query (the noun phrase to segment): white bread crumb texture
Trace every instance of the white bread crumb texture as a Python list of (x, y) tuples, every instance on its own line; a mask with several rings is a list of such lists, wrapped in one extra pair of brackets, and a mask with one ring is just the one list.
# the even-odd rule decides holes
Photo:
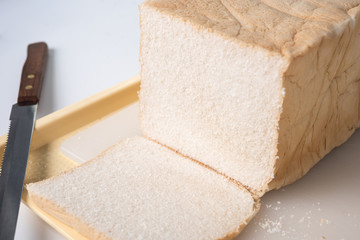
[[(286, 185), (298, 179), (335, 147), (346, 141), (360, 125), (360, 1), (304, 1), (289, 2), (284, 1), (189, 1), (151, 0), (140, 7), (142, 18), (141, 24), (142, 34), (141, 47), (142, 79), (140, 96), (141, 110), (141, 123), (144, 134), (233, 178), (262, 195), (265, 191)], [(234, 30), (237, 22), (241, 25), (237, 35), (231, 35), (226, 29)], [(247, 41), (241, 38), (251, 33), (252, 38), (246, 37)], [(267, 46), (263, 45), (262, 40), (267, 42)]]
[(199, 165), (191, 160), (187, 159), (160, 145), (144, 138), (135, 138), (126, 141), (110, 149), (97, 159), (83, 165), (55, 178), (38, 183), (27, 185), (31, 195), (39, 196), (57, 204), (61, 208), (65, 210), (67, 214), (83, 220), (88, 226), (98, 230), (110, 238), (117, 239), (135, 239), (139, 238), (150, 239), (212, 239), (224, 237), (229, 233), (236, 232), (254, 213), (255, 203), (250, 193), (231, 182), (224, 177)]
[(144, 134), (192, 158), (202, 162), (253, 189), (260, 190), (273, 176), (273, 167), (276, 156), (278, 125), (283, 97), (283, 91), (281, 79), (283, 69), (287, 63), (279, 54), (271, 54), (265, 50), (241, 47), (234, 43), (206, 31), (199, 31), (189, 24), (160, 13), (155, 10), (144, 7), (141, 11), (141, 62), (142, 66), (140, 99), (141, 125)]

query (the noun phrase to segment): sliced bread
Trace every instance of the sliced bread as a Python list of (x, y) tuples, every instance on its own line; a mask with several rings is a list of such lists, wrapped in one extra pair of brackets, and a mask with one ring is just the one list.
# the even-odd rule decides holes
[(90, 239), (225, 239), (235, 237), (257, 211), (259, 207), (259, 202), (255, 201), (250, 193), (232, 181), (171, 150), (145, 138), (137, 137), (122, 142), (112, 147), (95, 159), (67, 172), (53, 178), (36, 183), (27, 185), (30, 198), (40, 207), (47, 212), (75, 229)]
[(329, 151), (346, 141), (360, 124), (360, 0), (343, 0), (289, 1), (281, 0), (194, 0), (190, 1), (172, 0), (148, 0), (140, 6), (141, 46), (140, 58), (141, 66), (140, 116), (142, 131), (146, 136), (201, 162), (242, 183), (260, 196), (270, 189), (279, 188), (300, 178)]

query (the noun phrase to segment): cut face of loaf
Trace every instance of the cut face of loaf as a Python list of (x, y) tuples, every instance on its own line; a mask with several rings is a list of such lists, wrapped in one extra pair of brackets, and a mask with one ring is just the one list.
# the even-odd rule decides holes
[(90, 239), (222, 239), (235, 237), (257, 211), (259, 206), (250, 193), (232, 181), (152, 141), (139, 137), (125, 141), (111, 148), (97, 158), (81, 166), (53, 178), (27, 186), (30, 197), (36, 204), (48, 213), (74, 228), (80, 233)]
[(333, 0), (295, 1), (196, 0), (192, 1), (168, 0), (149, 0), (140, 6), (141, 46), (140, 58), (142, 67), (141, 74), (140, 109), (141, 126), (145, 135), (211, 167), (242, 183), (260, 196), (269, 189), (278, 188), (299, 179), (330, 150), (346, 141), (360, 124), (360, 1), (337, 1)]

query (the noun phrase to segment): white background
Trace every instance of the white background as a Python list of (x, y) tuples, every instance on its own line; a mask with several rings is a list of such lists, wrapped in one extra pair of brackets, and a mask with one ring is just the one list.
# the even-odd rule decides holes
[[(26, 58), (26, 49), (28, 44), (39, 41), (46, 41), (50, 50), (48, 62), (40, 103), (38, 110), (38, 118), (83, 99), (105, 89), (110, 87), (139, 73), (140, 67), (138, 60), (139, 39), (140, 35), (138, 5), (142, 0), (75, 0), (35, 0), (29, 1), (21, 0), (0, 0), (0, 135), (6, 134), (8, 129), (11, 106), (16, 102), (22, 67)], [(37, 240), (46, 239), (64, 239), (22, 204), (20, 211), (15, 239)]]

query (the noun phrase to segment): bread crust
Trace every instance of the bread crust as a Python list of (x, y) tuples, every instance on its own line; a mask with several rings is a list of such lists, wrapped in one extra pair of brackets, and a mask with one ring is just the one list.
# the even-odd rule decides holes
[[(263, 0), (190, 0), (149, 0), (141, 4), (152, 8), (160, 12), (191, 23), (196, 29), (205, 29), (214, 33), (222, 36), (229, 40), (234, 41), (243, 46), (267, 49), (269, 52), (280, 53), (290, 60), (307, 52), (309, 47), (317, 45), (325, 37), (331, 34), (335, 26), (341, 24), (354, 10), (360, 6), (360, 1), (354, 1), (348, 0), (340, 1), (326, 1), (326, 5), (320, 1), (300, 1), (296, 4), (285, 1)], [(317, 9), (322, 11), (316, 12)]]

